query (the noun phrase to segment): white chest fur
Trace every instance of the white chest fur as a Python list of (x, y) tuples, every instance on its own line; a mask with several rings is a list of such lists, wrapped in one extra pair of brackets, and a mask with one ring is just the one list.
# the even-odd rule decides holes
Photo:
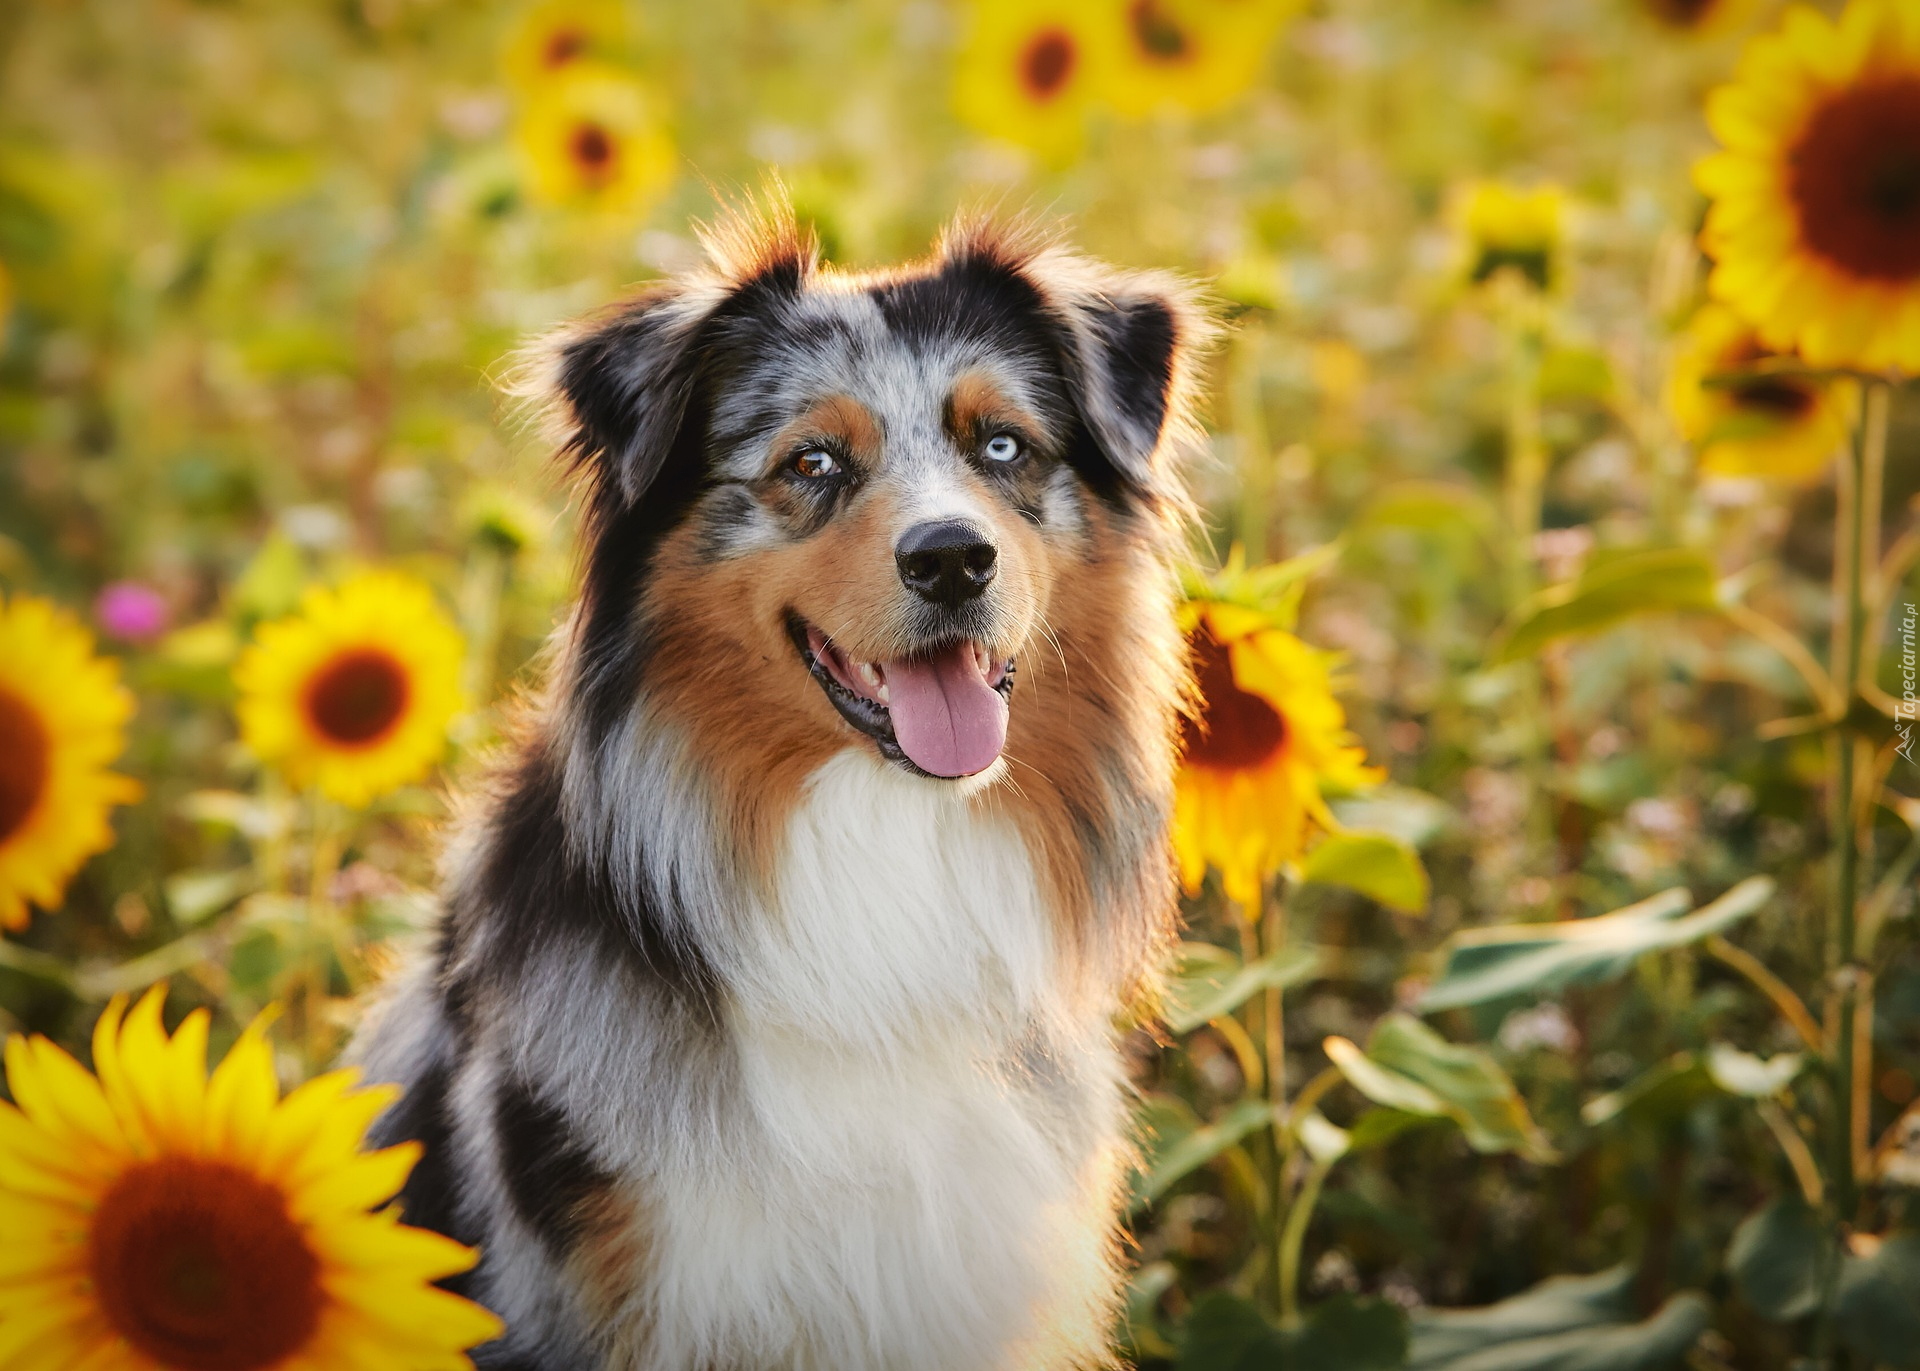
[(665, 1371), (712, 1365), (820, 1371), (1031, 1371), (1100, 1364), (1115, 1283), (1110, 1209), (1121, 1156), (1119, 1072), (1104, 1014), (1066, 1010), (1045, 901), (1018, 831), (984, 798), (908, 775), (864, 751), (843, 753), (817, 772), (788, 832), (775, 906), (745, 919), (723, 965), (743, 1086), (739, 1119), (716, 1120), (716, 1146), (688, 1150), (654, 1186), (652, 1300), (637, 1366)]

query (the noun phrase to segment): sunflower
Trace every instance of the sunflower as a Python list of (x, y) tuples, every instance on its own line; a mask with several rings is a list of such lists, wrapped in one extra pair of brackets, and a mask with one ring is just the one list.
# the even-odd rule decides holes
[(1563, 191), (1551, 184), (1525, 189), (1499, 182), (1480, 182), (1467, 186), (1456, 200), (1456, 216), (1465, 258), (1465, 275), (1476, 285), (1511, 272), (1541, 290), (1551, 289), (1561, 274), (1566, 201)]
[(543, 202), (614, 211), (635, 211), (653, 200), (671, 181), (675, 167), (674, 149), (662, 126), (655, 100), (645, 86), (623, 73), (587, 64), (572, 64), (559, 73), (527, 102), (517, 125), (516, 140), (534, 195)]
[(1749, 44), (1734, 82), (1712, 93), (1707, 119), (1723, 147), (1696, 169), (1696, 183), (1712, 200), (1701, 238), (1714, 263), (1709, 290), (1752, 322), (1767, 348), (1801, 354), (1812, 366), (1920, 371), (1920, 7), (1907, 0), (1853, 0), (1836, 23), (1809, 8), (1792, 9), (1780, 29)]
[(1265, 877), (1302, 854), (1314, 832), (1336, 827), (1322, 791), (1360, 788), (1381, 780), (1382, 772), (1364, 765), (1364, 752), (1346, 731), (1344, 711), (1333, 695), (1329, 658), (1275, 624), (1273, 614), (1224, 600), (1192, 599), (1182, 608), (1200, 700), (1197, 715), (1182, 720), (1183, 762), (1176, 786), (1175, 843), (1186, 889), (1196, 893), (1209, 863), (1220, 870), (1228, 897), (1246, 906), (1257, 900)]
[(50, 908), (59, 905), (65, 886), (86, 858), (113, 845), (108, 811), (139, 796), (136, 782), (105, 770), (124, 747), (124, 726), (135, 710), (132, 697), (119, 683), (116, 663), (93, 654), (91, 637), (74, 617), (41, 599), (18, 595), (10, 602), (0, 597), (0, 927), (19, 929), (27, 924), (29, 903)]
[(1725, 306), (1709, 304), (1696, 315), (1677, 353), (1669, 380), (1668, 403), (1684, 437), (1699, 451), (1702, 470), (1711, 475), (1802, 481), (1816, 477), (1847, 440), (1857, 390), (1850, 382), (1825, 382), (1791, 374), (1763, 375), (1716, 386), (1704, 382), (1720, 373), (1737, 373), (1771, 357), (1749, 326)]
[(532, 93), (566, 69), (577, 64), (618, 60), (629, 42), (628, 8), (612, 0), (549, 0), (523, 10), (509, 30), (503, 53), (503, 63), (509, 83), (519, 91)]
[(474, 1265), (475, 1252), (437, 1234), (401, 1225), (391, 1200), (420, 1156), (418, 1143), (362, 1153), (368, 1125), (399, 1093), (393, 1086), (355, 1091), (351, 1071), (320, 1076), (281, 1100), (262, 1019), (245, 1031), (209, 1080), (206, 1068), (208, 1013), (195, 1010), (169, 1040), (161, 1021), (164, 987), (155, 987), (128, 1013), (117, 998), (96, 1024), (92, 1046), (97, 1079), (45, 1038), (10, 1037), (4, 1056), (14, 1104), (0, 1107), (0, 1363), (13, 1371), (411, 1371), (471, 1367), (462, 1350), (498, 1336), (502, 1325), (491, 1313), (430, 1284)]
[(960, 117), (979, 131), (1030, 148), (1057, 161), (1073, 154), (1083, 139), (1087, 115), (1098, 94), (1113, 78), (1117, 33), (1110, 6), (1093, 0), (979, 0), (972, 6), (967, 35), (955, 72), (954, 103)]
[(1703, 36), (1726, 31), (1745, 18), (1752, 8), (1751, 0), (1642, 0), (1643, 9), (1662, 26), (1681, 32)]
[(261, 760), (280, 769), (296, 786), (313, 786), (340, 803), (361, 808), (377, 796), (423, 777), (444, 751), (449, 722), (464, 705), (458, 682), (464, 644), (425, 585), (389, 572), (365, 572), (334, 589), (311, 588), (293, 617), (264, 625), (234, 668), (242, 738)]
[(1172, 107), (1202, 114), (1225, 106), (1248, 89), (1256, 80), (1274, 35), (1293, 6), (1273, 0), (1121, 0), (1121, 64), (1111, 90), (1114, 105), (1123, 115), (1142, 116)]

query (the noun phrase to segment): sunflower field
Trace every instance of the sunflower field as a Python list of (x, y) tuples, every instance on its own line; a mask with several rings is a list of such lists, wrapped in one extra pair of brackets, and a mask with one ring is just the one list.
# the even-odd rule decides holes
[[(1128, 1200), (1135, 1272), (1116, 1355), (1155, 1371), (1694, 1371), (1920, 1368), (1920, 386), (1920, 0), (428, 0), (15, 0), (0, 9), (0, 772), (0, 1368), (460, 1368), (498, 1321), (433, 1285), (475, 1258), (386, 1209), (417, 1153), (361, 1147), (388, 1095), (333, 1069), (364, 998), (433, 919), (437, 834), (521, 694), (571, 593), (573, 516), (543, 440), (502, 389), (524, 339), (698, 259), (695, 225), (776, 180), (831, 262), (867, 266), (919, 255), (957, 208), (1033, 214), (1095, 255), (1200, 281), (1221, 320), (1183, 616), (1202, 702), (1186, 725), (1175, 829), (1187, 927), (1162, 993), (1128, 1022), (1143, 1151)], [(227, 1273), (214, 1289), (157, 1283), (158, 1253)]]

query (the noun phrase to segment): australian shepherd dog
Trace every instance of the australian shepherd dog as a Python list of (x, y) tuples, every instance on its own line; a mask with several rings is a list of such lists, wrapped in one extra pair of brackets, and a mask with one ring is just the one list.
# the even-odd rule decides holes
[(660, 284), (542, 342), (530, 370), (579, 482), (583, 557), (578, 603), (556, 636), (547, 687), (449, 842), (443, 922), (432, 953), (398, 977), (355, 1049), (370, 1077), (406, 1086), (378, 1133), (426, 1145), (403, 1197), (405, 1218), (479, 1247), (483, 1260), (457, 1287), (503, 1316), (510, 1330), (476, 1360), (523, 1371), (1046, 1371), (1107, 1366), (1124, 1265), (1119, 1207), (1130, 1153), (1118, 1014), (1165, 953), (1175, 914), (1167, 831), (1186, 660), (1171, 601), (1188, 508), (1180, 477), (1203, 313), (1175, 280), (1102, 267), (1023, 231), (962, 224), (922, 264), (866, 275), (820, 266), (806, 237), (780, 212), (709, 234), (710, 267)]

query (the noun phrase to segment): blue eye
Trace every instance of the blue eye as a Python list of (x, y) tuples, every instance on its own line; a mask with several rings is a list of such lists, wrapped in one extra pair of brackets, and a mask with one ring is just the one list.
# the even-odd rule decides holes
[(1011, 434), (1002, 433), (994, 436), (988, 440), (983, 449), (984, 456), (990, 461), (998, 463), (1009, 463), (1018, 459), (1024, 453), (1020, 442)]
[(800, 476), (816, 479), (838, 475), (842, 469), (839, 463), (827, 450), (815, 448), (804, 451), (794, 458), (792, 467)]

